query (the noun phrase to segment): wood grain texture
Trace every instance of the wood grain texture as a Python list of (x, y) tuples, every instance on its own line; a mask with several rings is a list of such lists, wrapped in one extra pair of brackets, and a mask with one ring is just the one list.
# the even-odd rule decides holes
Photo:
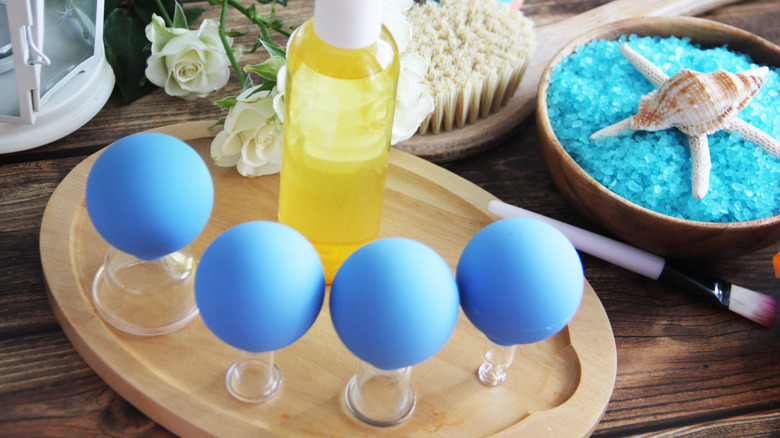
[[(171, 98), (159, 91), (129, 106), (120, 105), (115, 95), (93, 121), (59, 142), (29, 151), (0, 156), (0, 396), (0, 436), (169, 437), (173, 434), (156, 424), (115, 393), (83, 361), (60, 329), (45, 295), (38, 249), (38, 235), (43, 209), (54, 188), (77, 163), (123, 135), (187, 120), (215, 120), (221, 113), (208, 99), (187, 102)], [(664, 436), (756, 438), (777, 436), (780, 420), (780, 365), (776, 362), (780, 344), (780, 329), (763, 330), (740, 317), (718, 309), (670, 285), (649, 280), (585, 255), (583, 261), (588, 279), (604, 305), (615, 332), (618, 354), (618, 374), (612, 399), (594, 437)], [(553, 184), (540, 153), (538, 137), (534, 123), (525, 123), (505, 141), (488, 151), (460, 161), (448, 163), (444, 166), (503, 200), (599, 233), (607, 233), (578, 214)], [(780, 298), (780, 280), (775, 280), (770, 259), (780, 248), (777, 244), (753, 254), (723, 261), (690, 264), (704, 272)], [(708, 12), (702, 16), (739, 27), (780, 44), (780, 10), (776, 0), (746, 0)], [(559, 21), (606, 3), (602, 0), (527, 0), (524, 9), (539, 25)], [(290, 6), (277, 10), (291, 24), (296, 24), (298, 0), (290, 0)], [(233, 79), (225, 93), (236, 93), (238, 86)]]

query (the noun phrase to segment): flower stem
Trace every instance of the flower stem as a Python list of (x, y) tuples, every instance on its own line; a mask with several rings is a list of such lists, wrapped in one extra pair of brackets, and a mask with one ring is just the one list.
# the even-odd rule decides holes
[(219, 28), (219, 35), (225, 50), (227, 56), (243, 88), (246, 79), (244, 74), (239, 65), (229, 42), (228, 42), (225, 30), (226, 12), (230, 0), (223, 0)]
[(166, 24), (166, 27), (172, 27), (173, 23), (162, 2), (162, 0), (156, 0), (156, 3), (159, 10)]
[[(229, 4), (248, 18), (254, 23), (262, 29), (266, 34), (268, 31), (268, 26), (269, 22), (263, 18), (258, 16), (255, 14), (251, 14), (249, 9), (244, 6), (237, 0), (227, 0), (228, 5)], [(283, 28), (275, 29), (278, 32), (288, 37), (291, 35), (291, 30)]]

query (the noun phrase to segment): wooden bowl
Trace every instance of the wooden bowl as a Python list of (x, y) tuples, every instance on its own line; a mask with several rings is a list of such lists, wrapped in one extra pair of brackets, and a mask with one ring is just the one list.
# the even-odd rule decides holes
[(630, 244), (660, 255), (674, 258), (713, 259), (743, 255), (765, 247), (780, 239), (780, 215), (745, 222), (713, 223), (680, 219), (655, 212), (626, 200), (605, 187), (593, 178), (572, 159), (557, 139), (549, 120), (547, 97), (548, 85), (555, 66), (574, 51), (576, 47), (592, 40), (617, 40), (621, 35), (690, 37), (693, 42), (705, 47), (728, 45), (729, 50), (749, 54), (756, 63), (775, 67), (780, 66), (780, 48), (758, 36), (731, 26), (709, 20), (687, 17), (641, 17), (607, 24), (579, 36), (563, 47), (550, 62), (542, 76), (538, 92), (537, 109), (537, 123), (544, 157), (556, 185), (563, 194), (584, 216)]

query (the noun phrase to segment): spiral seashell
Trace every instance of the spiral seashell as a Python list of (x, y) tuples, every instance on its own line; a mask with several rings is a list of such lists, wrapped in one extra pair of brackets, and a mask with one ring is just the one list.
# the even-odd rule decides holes
[(630, 129), (653, 131), (675, 127), (690, 136), (711, 134), (723, 128), (726, 122), (746, 106), (766, 81), (766, 71), (759, 69), (734, 74), (721, 69), (712, 73), (702, 73), (686, 69), (682, 69), (666, 81), (656, 90), (641, 98), (637, 114), (631, 118)]
[(623, 43), (621, 51), (627, 60), (647, 79), (658, 88), (640, 99), (638, 113), (599, 130), (590, 136), (591, 141), (601, 136), (616, 136), (627, 130), (637, 130), (656, 131), (674, 127), (687, 135), (692, 161), (692, 196), (701, 200), (708, 191), (711, 163), (707, 135), (722, 130), (739, 133), (747, 140), (756, 144), (774, 156), (780, 158), (780, 141), (734, 115), (746, 107), (767, 80), (768, 67), (760, 67), (738, 73), (732, 73), (722, 70), (711, 73), (702, 73), (685, 69), (670, 77), (660, 69), (630, 47), (627, 43)]

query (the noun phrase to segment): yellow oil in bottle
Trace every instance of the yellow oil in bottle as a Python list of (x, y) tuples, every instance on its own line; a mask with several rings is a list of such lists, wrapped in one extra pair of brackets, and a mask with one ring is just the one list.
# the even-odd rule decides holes
[(359, 49), (343, 49), (332, 46), (321, 40), (314, 31), (313, 21), (309, 20), (295, 34), (288, 50), (282, 163), (279, 208), (279, 221), (296, 229), (309, 239), (319, 253), (325, 269), (326, 280), (329, 284), (342, 262), (355, 250), (378, 236), (381, 217), (399, 67), (398, 52), (386, 28), (375, 44)]

